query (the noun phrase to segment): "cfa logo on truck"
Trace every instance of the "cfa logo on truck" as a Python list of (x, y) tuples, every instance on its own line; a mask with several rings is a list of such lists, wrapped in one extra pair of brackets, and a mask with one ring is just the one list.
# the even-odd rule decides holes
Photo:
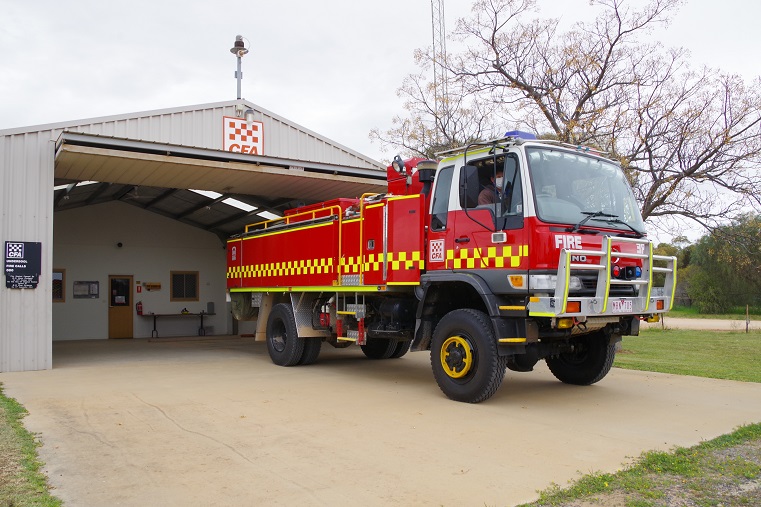
[(262, 122), (255, 121), (247, 123), (244, 118), (223, 117), (223, 144), (224, 150), (239, 153), (243, 153), (255, 155), (263, 155), (263, 126)]

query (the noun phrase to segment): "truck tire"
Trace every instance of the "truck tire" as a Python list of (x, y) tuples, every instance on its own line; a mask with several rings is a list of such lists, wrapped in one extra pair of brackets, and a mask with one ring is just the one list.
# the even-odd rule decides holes
[(457, 309), (448, 313), (440, 320), (433, 333), (431, 345), (431, 363), (434, 376), (441, 390), (452, 400), (471, 403), (479, 403), (491, 397), (498, 389), (504, 377), (507, 364), (507, 356), (499, 356), (495, 337), (491, 322), (485, 313), (472, 309)]
[(398, 343), (396, 339), (375, 338), (373, 339), (368, 339), (365, 345), (360, 346), (364, 354), (370, 359), (387, 359), (391, 357), (395, 351)]
[(281, 303), (276, 305), (271, 309), (266, 328), (266, 338), (267, 348), (271, 359), (274, 364), (282, 366), (294, 366), (301, 360), (304, 347), (304, 340), (298, 337), (297, 329), (292, 307), (288, 304)]
[(612, 367), (615, 357), (615, 343), (609, 339), (605, 333), (598, 332), (577, 337), (572, 341), (575, 351), (547, 357), (546, 362), (550, 370), (557, 379), (564, 383), (576, 385), (591, 385), (605, 377)]
[(396, 347), (394, 351), (390, 357), (393, 358), (400, 358), (404, 356), (410, 350), (411, 341), (407, 340), (399, 340)]
[(318, 337), (316, 338), (303, 338), (304, 346), (302, 355), (298, 363), (300, 365), (306, 365), (313, 364), (317, 359), (321, 349), (322, 339)]

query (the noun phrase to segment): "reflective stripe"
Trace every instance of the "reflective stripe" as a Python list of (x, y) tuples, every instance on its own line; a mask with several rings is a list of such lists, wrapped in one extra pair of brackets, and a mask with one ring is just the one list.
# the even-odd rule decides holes
[(358, 286), (297, 286), (268, 287), (229, 288), (230, 293), (244, 292), (274, 292), (278, 293), (291, 292), (381, 292), (388, 291), (388, 287), (384, 285)]
[(452, 250), (447, 250), (446, 255), (446, 269), (477, 269), (504, 268), (508, 267), (515, 268), (519, 267), (523, 258), (527, 258), (529, 254), (528, 245), (508, 245), (498, 247), (492, 246), (484, 249), (480, 248), (463, 248), (458, 251)]
[(298, 275), (329, 274), (334, 272), (333, 257), (329, 258), (297, 260), (284, 262), (279, 262), (229, 267), (227, 273), (227, 278), (273, 277), (291, 276)]
[[(408, 270), (416, 268), (421, 270), (425, 269), (425, 262), (422, 258), (422, 253), (418, 251), (414, 252), (388, 252), (386, 260), (389, 265), (390, 271)], [(384, 260), (384, 253), (370, 254), (366, 257), (363, 268), (364, 271), (381, 271)]]

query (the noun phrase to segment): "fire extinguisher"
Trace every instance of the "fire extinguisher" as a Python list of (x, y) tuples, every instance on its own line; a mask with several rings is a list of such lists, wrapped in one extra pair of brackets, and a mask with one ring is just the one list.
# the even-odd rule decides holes
[(143, 315), (143, 305), (141, 301), (138, 301), (136, 304), (136, 309), (137, 315)]

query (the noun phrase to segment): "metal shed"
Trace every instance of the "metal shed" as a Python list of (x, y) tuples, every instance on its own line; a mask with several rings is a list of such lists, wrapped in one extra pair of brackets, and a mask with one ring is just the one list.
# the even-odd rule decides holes
[[(295, 204), (317, 202), (341, 196), (358, 196), (367, 192), (384, 192), (386, 187), (382, 164), (246, 101), (238, 100), (0, 131), (0, 201), (2, 208), (0, 244), (41, 243), (40, 278), (36, 288), (17, 289), (0, 284), (0, 372), (48, 369), (52, 367), (52, 295), (51, 282), (55, 213), (116, 200), (211, 233), (223, 239), (251, 223), (276, 216)], [(241, 124), (245, 141), (246, 133), (259, 144), (241, 148)]]

